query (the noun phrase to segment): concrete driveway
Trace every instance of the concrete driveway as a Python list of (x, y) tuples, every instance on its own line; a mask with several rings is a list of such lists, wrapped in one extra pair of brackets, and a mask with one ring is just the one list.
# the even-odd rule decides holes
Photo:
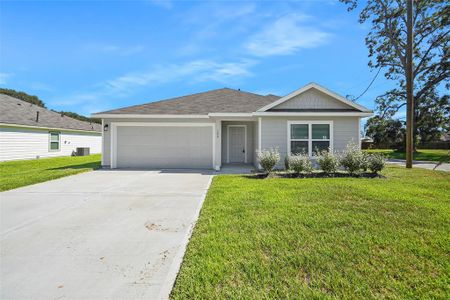
[(81, 174), (1, 193), (1, 258), (0, 299), (154, 299), (167, 298), (180, 265), (192, 226), (196, 220), (212, 175), (196, 173), (168, 173), (153, 171), (98, 171)]

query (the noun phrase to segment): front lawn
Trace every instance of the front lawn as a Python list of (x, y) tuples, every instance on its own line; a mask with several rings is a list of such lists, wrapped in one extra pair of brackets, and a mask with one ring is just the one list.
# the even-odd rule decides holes
[[(450, 157), (449, 150), (441, 149), (436, 150), (434, 149), (420, 149), (415, 153), (413, 155), (413, 159), (421, 161), (434, 161), (438, 162), (441, 161), (445, 162), (450, 163)], [(394, 150), (388, 149), (371, 149), (366, 151), (370, 153), (383, 153), (386, 157), (396, 159), (406, 159), (406, 155), (405, 152), (399, 152)]]
[(393, 299), (418, 298), (448, 299), (450, 291), (448, 278), (450, 245), (449, 229), (450, 225), (450, 173), (417, 169), (408, 170), (397, 167), (388, 167), (383, 173), (388, 179), (337, 178), (297, 179), (253, 179), (248, 177), (229, 175), (215, 177), (189, 245), (171, 297), (177, 299), (295, 299), (327, 298), (346, 299), (352, 298), (369, 299), (389, 298)]
[(68, 157), (46, 158), (30, 160), (25, 160), (4, 162), (0, 163), (0, 191), (8, 190), (28, 185), (42, 182), (62, 177), (92, 170), (100, 167), (101, 163), (100, 164), (101, 155), (99, 154), (80, 157)]

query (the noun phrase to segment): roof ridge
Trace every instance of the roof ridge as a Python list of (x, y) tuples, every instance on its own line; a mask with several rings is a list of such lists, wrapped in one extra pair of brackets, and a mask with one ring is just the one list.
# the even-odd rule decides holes
[(56, 115), (63, 115), (60, 117), (63, 117), (67, 119), (69, 119), (69, 121), (73, 121), (77, 122), (91, 126), (94, 131), (95, 131), (95, 127), (94, 129), (95, 124), (101, 125), (99, 124), (94, 122), (84, 121), (71, 117), (63, 113), (59, 112), (53, 110), (48, 108), (42, 107), (33, 103), (28, 102), (23, 100), (6, 94), (0, 93), (3, 98), (4, 99), (8, 101), (17, 101), (22, 105), (28, 105), (30, 109), (37, 109), (41, 111), (45, 111)]
[[(245, 93), (258, 96), (263, 97), (270, 96), (268, 95), (263, 95), (252, 92), (246, 91), (239, 89), (227, 88), (223, 88), (226, 89), (227, 89), (243, 93)], [(272, 95), (275, 96), (277, 95)]]
[(110, 110), (94, 113), (96, 114), (100, 114), (111, 111), (119, 109), (127, 109), (145, 105), (158, 103), (177, 100), (180, 98), (190, 97), (191, 96), (195, 96), (212, 92), (223, 90), (229, 90), (238, 91), (231, 88), (226, 87), (222, 87), (224, 88), (213, 89), (202, 92), (198, 92), (191, 94), (169, 98), (162, 99), (149, 102), (142, 103), (124, 107), (109, 109)]

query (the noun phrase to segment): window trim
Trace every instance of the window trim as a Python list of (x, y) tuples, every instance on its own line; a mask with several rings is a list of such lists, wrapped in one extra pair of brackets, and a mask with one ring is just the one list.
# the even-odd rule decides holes
[[(313, 158), (313, 152), (312, 145), (313, 141), (329, 141), (330, 146), (330, 150), (333, 151), (334, 147), (333, 130), (333, 121), (313, 120), (309, 120), (305, 121), (287, 121), (287, 155), (292, 155), (291, 150), (291, 141), (308, 141), (308, 156)], [(325, 139), (312, 139), (312, 125), (319, 125), (322, 124), (329, 124), (330, 134), (329, 139), (323, 140)], [(304, 124), (308, 125), (308, 139), (291, 139), (291, 125), (304, 125)]]
[[(49, 141), (48, 146), (49, 152), (60, 152), (61, 150), (61, 132), (55, 131), (49, 131), (48, 138), (49, 136)], [(51, 149), (51, 145), (52, 141), (51, 138), (52, 134), (58, 134), (58, 149)], [(54, 140), (53, 142), (55, 142)]]

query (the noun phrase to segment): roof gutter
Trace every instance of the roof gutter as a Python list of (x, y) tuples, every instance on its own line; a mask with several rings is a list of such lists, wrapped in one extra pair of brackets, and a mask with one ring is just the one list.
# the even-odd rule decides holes
[(0, 123), (0, 126), (5, 127), (23, 128), (36, 129), (48, 130), (63, 131), (79, 132), (88, 133), (94, 133), (101, 134), (101, 131), (90, 130), (72, 129), (66, 128), (50, 127), (36, 126), (28, 125), (14, 124), (4, 123)]
[(368, 117), (373, 115), (373, 111), (367, 111), (363, 112), (265, 112), (243, 113), (210, 113), (207, 115), (190, 115), (158, 114), (93, 114), (90, 116), (94, 118), (111, 119), (125, 119), (129, 118), (146, 119), (146, 118), (153, 119), (208, 119), (212, 117), (248, 117), (277, 116), (281, 117), (298, 116), (306, 117), (315, 116), (349, 116)]
[(198, 119), (207, 119), (210, 117), (207, 115), (184, 115), (178, 114), (180, 115), (174, 114), (105, 114), (99, 113), (101, 114), (91, 114), (91, 117), (96, 118), (100, 118), (104, 119), (109, 118), (119, 119), (134, 118), (169, 118), (167, 119), (174, 118)]
[(373, 115), (373, 112), (256, 112), (252, 115), (261, 117), (264, 116), (271, 116), (288, 117), (292, 116), (293, 117), (300, 116), (304, 117), (321, 116), (327, 116), (325, 117), (331, 116), (340, 117), (351, 116), (364, 117), (368, 117)]

